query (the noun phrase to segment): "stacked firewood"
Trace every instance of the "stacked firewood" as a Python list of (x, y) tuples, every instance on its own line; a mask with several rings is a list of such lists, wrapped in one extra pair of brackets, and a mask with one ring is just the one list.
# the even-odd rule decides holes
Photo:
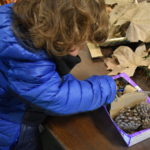
[(146, 103), (147, 102), (143, 102), (139, 104), (138, 104), (133, 107), (129, 107), (125, 108), (119, 112), (119, 113), (114, 119), (114, 120), (120, 128), (126, 132), (127, 133), (131, 133), (144, 129), (150, 128), (150, 104)]

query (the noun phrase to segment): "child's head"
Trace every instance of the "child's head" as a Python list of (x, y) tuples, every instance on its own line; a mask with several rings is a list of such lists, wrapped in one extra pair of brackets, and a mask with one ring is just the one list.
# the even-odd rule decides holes
[[(85, 43), (86, 41), (90, 41), (96, 43), (102, 42), (107, 38), (108, 26), (108, 17), (105, 9), (105, 5), (104, 0), (17, 0), (17, 3), (13, 6), (14, 16), (14, 31), (19, 38), (27, 39), (31, 40), (35, 48), (40, 49), (45, 49), (49, 54), (58, 55), (65, 55), (75, 46), (79, 47)], [(17, 30), (18, 26), (22, 30)]]

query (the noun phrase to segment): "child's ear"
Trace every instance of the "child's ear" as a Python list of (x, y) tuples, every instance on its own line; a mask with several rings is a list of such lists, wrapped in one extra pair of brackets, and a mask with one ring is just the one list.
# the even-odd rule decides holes
[(79, 52), (80, 48), (79, 46), (73, 46), (69, 52), (67, 53), (72, 56), (77, 56)]
[(73, 56), (77, 56), (79, 52), (79, 49), (75, 49), (75, 50), (69, 52), (69, 55)]

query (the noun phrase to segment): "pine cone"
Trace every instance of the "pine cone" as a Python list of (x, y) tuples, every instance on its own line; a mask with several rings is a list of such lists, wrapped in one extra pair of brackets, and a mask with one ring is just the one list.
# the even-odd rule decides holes
[(150, 104), (143, 102), (139, 104), (135, 107), (135, 108), (139, 114), (141, 118), (142, 124), (142, 129), (145, 129), (150, 128)]
[(143, 118), (150, 116), (150, 104), (146, 103), (147, 102), (143, 102), (135, 106), (135, 108), (139, 115)]
[(132, 109), (133, 108), (128, 107), (120, 111), (120, 113), (114, 120), (120, 128), (126, 132), (131, 133), (133, 131), (137, 130), (141, 125), (141, 118), (139, 116), (137, 111)]
[(150, 128), (150, 116), (148, 117), (144, 117), (146, 118), (142, 119), (142, 129), (145, 129)]
[(124, 109), (122, 109), (118, 115), (114, 118), (114, 120), (121, 129), (128, 133), (132, 133), (133, 131), (137, 131), (139, 129), (145, 129), (150, 128), (150, 104), (146, 103), (147, 102), (143, 102), (139, 104), (138, 104), (133, 107), (128, 107)]

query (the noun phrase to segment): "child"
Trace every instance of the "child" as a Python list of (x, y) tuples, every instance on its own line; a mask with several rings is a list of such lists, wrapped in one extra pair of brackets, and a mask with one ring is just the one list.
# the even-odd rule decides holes
[(80, 59), (78, 55), (78, 50), (88, 41), (95, 43), (101, 42), (105, 40), (107, 36), (108, 22), (108, 18), (105, 9), (105, 5), (103, 0), (18, 0), (15, 4), (4, 5), (0, 7), (0, 150), (41, 150), (38, 140), (38, 125), (43, 122), (43, 121), (47, 115), (68, 115), (83, 112), (95, 110), (103, 105), (111, 103), (114, 99), (116, 94), (116, 85), (113, 79), (108, 76), (94, 76), (82, 81), (78, 80), (69, 73), (76, 63), (80, 63)]

